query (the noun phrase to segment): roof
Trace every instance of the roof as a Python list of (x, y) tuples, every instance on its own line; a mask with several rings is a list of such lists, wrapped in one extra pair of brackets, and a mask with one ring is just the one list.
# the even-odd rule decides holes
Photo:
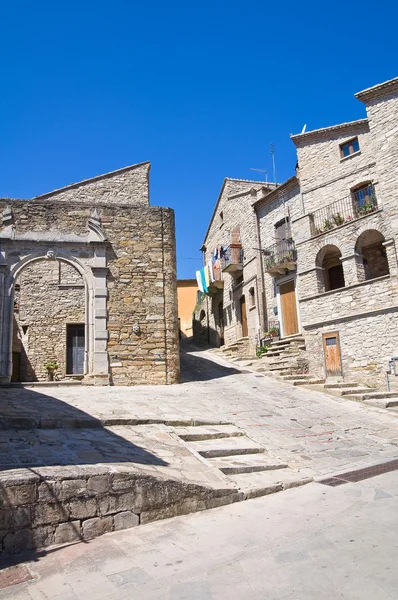
[[(202, 250), (209, 232), (222, 196), (227, 182), (230, 181), (235, 182), (239, 182), (251, 184), (261, 185), (261, 187), (264, 187), (265, 182), (263, 182), (256, 180), (236, 179), (228, 177), (224, 179), (219, 195), (212, 214), (204, 239), (203, 244), (200, 250)], [(251, 189), (249, 185), (246, 192), (237, 192), (236, 195), (244, 195)], [(275, 185), (273, 184), (266, 184), (269, 185)]]
[(290, 137), (294, 143), (304, 141), (311, 141), (315, 139), (327, 136), (329, 133), (340, 132), (342, 133), (347, 132), (350, 130), (356, 130), (368, 124), (368, 118), (358, 120), (344, 123), (314, 130), (303, 133), (292, 135)]
[(87, 179), (65, 186), (35, 197), (32, 199), (41, 199), (64, 191), (69, 189), (73, 189), (89, 183), (111, 177), (117, 174), (126, 172), (146, 165), (150, 166), (150, 161), (145, 161), (143, 162), (132, 165), (113, 171), (103, 174)]
[(359, 92), (354, 94), (357, 99), (361, 101), (366, 101), (379, 96), (382, 95), (388, 94), (392, 92), (398, 91), (398, 77), (391, 79), (384, 82), (368, 88)]
[(280, 185), (252, 203), (252, 206), (256, 207), (260, 203), (266, 200), (271, 200), (278, 196), (280, 193), (288, 190), (296, 185), (299, 186), (299, 181), (297, 176), (293, 176)]

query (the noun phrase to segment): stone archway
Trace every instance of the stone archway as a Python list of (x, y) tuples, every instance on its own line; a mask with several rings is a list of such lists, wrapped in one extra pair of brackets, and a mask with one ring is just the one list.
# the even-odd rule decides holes
[[(0, 383), (6, 384), (10, 382), (12, 373), (12, 337), (13, 327), (15, 282), (19, 274), (29, 265), (42, 260), (51, 261), (55, 259), (70, 265), (76, 269), (80, 274), (84, 283), (85, 297), (85, 342), (84, 377), (87, 382), (109, 384), (109, 365), (107, 349), (108, 334), (107, 329), (107, 284), (106, 279), (107, 273), (105, 249), (92, 246), (91, 251), (87, 251), (87, 245), (83, 248), (77, 248), (72, 252), (62, 248), (62, 243), (58, 242), (57, 249), (53, 250), (48, 244), (38, 242), (29, 244), (29, 251), (22, 243), (11, 240), (8, 243), (8, 251), (6, 255), (8, 264), (0, 264)], [(33, 245), (35, 252), (30, 251)], [(80, 252), (84, 258), (78, 257)]]

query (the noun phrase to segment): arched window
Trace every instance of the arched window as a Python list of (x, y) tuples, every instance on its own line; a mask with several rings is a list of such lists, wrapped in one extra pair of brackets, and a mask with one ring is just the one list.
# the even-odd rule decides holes
[(364, 216), (377, 210), (377, 202), (374, 187), (372, 183), (368, 181), (360, 184), (351, 189), (351, 193), (354, 205), (354, 213), (359, 217)]
[(249, 290), (249, 307), (251, 308), (255, 306), (255, 292), (254, 287), (251, 287)]
[(359, 275), (358, 279), (362, 279), (369, 280), (389, 274), (389, 267), (385, 248), (383, 244), (385, 240), (384, 236), (376, 230), (367, 230), (360, 235), (357, 240), (355, 249), (357, 254), (361, 257), (362, 261), (363, 273), (361, 278)]
[(338, 247), (331, 245), (326, 245), (318, 254), (316, 263), (322, 270), (323, 278), (321, 291), (329, 291), (345, 287), (343, 267), (341, 263), (341, 252)]

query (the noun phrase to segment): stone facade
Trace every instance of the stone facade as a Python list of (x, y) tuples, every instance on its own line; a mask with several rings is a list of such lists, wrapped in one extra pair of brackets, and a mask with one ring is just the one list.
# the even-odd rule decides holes
[[(356, 121), (292, 136), (297, 149), (298, 163), (297, 176), (267, 195), (258, 197), (255, 206), (259, 222), (261, 249), (266, 249), (277, 223), (284, 217), (290, 220), (289, 234), (294, 241), (294, 263), (286, 277), (294, 278), (298, 312), (298, 330), (305, 335), (310, 370), (315, 376), (354, 380), (372, 385), (384, 385), (388, 361), (398, 354), (398, 331), (394, 324), (398, 310), (398, 273), (396, 249), (398, 234), (398, 214), (396, 200), (398, 164), (398, 78), (357, 94), (357, 98), (366, 104), (367, 118)], [(265, 286), (269, 321), (276, 314), (283, 321), (278, 300), (278, 278), (283, 281), (283, 267), (279, 273), (273, 268), (272, 279), (265, 275)], [(325, 358), (325, 334), (337, 340), (340, 365), (331, 369)], [(397, 379), (391, 378), (392, 389), (398, 389)], [(269, 252), (262, 257), (265, 271)]]
[[(22, 351), (31, 367), (21, 365), (21, 374), (29, 379), (45, 379), (43, 360), (57, 360), (60, 365), (60, 377), (65, 374), (67, 324), (84, 323), (84, 383), (130, 385), (144, 383), (176, 383), (179, 375), (174, 215), (172, 210), (149, 206), (148, 182), (149, 162), (75, 184), (29, 201), (17, 200), (0, 200), (0, 209), (3, 213), (3, 225), (0, 229), (0, 325), (1, 329), (0, 378), (4, 384), (9, 381), (12, 373), (12, 343), (14, 339), (14, 352)], [(19, 313), (14, 312), (14, 295), (20, 306)]]
[(243, 337), (242, 320), (242, 298), (245, 300), (249, 346), (253, 352), (258, 344), (264, 327), (264, 310), (263, 291), (259, 258), (257, 223), (252, 205), (258, 192), (262, 190), (263, 195), (274, 186), (262, 182), (230, 179), (226, 177), (221, 190), (202, 247), (204, 264), (208, 263), (217, 246), (229, 247), (234, 231), (241, 245), (243, 256), (241, 268), (233, 272), (222, 271), (222, 287), (216, 288), (203, 298), (202, 303), (196, 307), (194, 336), (198, 340), (204, 340), (213, 345), (230, 344)]

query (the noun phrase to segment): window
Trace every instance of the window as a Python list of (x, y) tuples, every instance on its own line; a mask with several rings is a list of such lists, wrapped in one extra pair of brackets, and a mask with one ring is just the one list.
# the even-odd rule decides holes
[(340, 145), (340, 158), (344, 158), (351, 155), (356, 153), (360, 151), (358, 138), (354, 138)]
[(377, 210), (377, 202), (376, 197), (375, 190), (371, 182), (359, 185), (351, 190), (352, 196), (353, 197), (360, 216), (363, 216)]
[(290, 226), (289, 219), (287, 216), (286, 218), (279, 222), (275, 224), (275, 236), (276, 240), (282, 240), (289, 239), (291, 236)]
[(254, 287), (251, 287), (249, 290), (249, 307), (251, 308), (255, 307), (255, 294)]

